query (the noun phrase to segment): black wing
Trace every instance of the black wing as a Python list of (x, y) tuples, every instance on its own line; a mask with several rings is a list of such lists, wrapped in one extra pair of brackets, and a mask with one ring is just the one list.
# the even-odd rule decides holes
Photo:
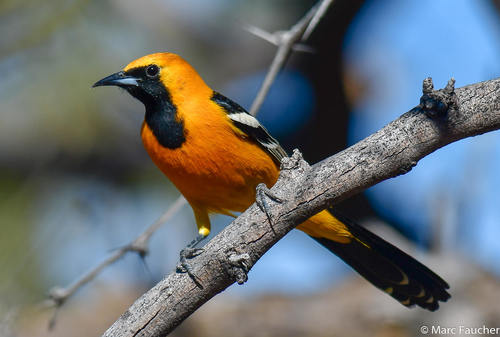
[(214, 102), (224, 109), (230, 119), (236, 127), (255, 141), (267, 152), (271, 155), (278, 165), (281, 163), (281, 159), (287, 157), (287, 154), (276, 139), (272, 137), (269, 133), (259, 122), (256, 118), (251, 115), (242, 107), (233, 101), (217, 92), (214, 92), (211, 98)]

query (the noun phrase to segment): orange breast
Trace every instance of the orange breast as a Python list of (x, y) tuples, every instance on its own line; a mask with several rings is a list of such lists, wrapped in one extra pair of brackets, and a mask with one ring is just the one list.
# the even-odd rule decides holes
[(227, 116), (211, 100), (209, 104), (184, 106), (191, 113), (181, 115), (186, 131), (186, 139), (182, 146), (176, 149), (169, 149), (161, 146), (158, 142), (147, 124), (143, 123), (141, 135), (145, 148), (155, 163), (174, 184), (191, 204), (203, 205), (209, 212), (243, 211), (255, 201), (255, 188), (260, 183), (265, 183), (269, 188), (276, 182), (279, 172), (278, 168), (269, 155), (254, 142), (237, 134), (233, 128)]

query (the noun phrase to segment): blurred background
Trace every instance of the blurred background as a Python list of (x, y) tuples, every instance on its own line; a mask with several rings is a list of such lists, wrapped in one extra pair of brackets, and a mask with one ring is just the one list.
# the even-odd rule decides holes
[[(150, 255), (143, 261), (133, 253), (126, 256), (77, 293), (61, 309), (53, 332), (46, 329), (52, 313), (40, 305), (53, 285), (65, 286), (105, 258), (111, 251), (128, 243), (166, 210), (179, 193), (154, 166), (143, 149), (139, 135), (144, 106), (116, 88), (90, 89), (94, 82), (118, 70), (136, 58), (159, 50), (179, 53), (193, 65), (211, 87), (249, 108), (275, 52), (275, 47), (242, 29), (248, 23), (271, 32), (291, 27), (316, 1), (301, 0), (248, 1), (238, 0), (93, 0), (0, 0), (0, 260), (0, 336), (99, 336), (133, 301), (175, 267), (179, 251), (196, 233), (191, 208), (185, 207), (152, 237)], [(411, 172), (380, 184), (338, 206), (341, 212), (382, 235), (431, 267), (451, 284), (452, 299), (433, 314), (417, 308), (408, 310), (352, 272), (346, 265), (299, 231), (292, 231), (257, 263), (244, 286), (235, 285), (206, 304), (175, 331), (172, 336), (367, 336), (420, 336), (420, 325), (500, 327), (500, 247), (497, 240), (500, 235), (500, 134), (495, 132), (455, 143), (424, 158)], [(500, 76), (500, 3), (494, 0), (364, 0), (336, 0), (309, 40), (316, 53), (294, 53), (276, 81), (258, 117), (288, 151), (298, 147), (312, 164), (371, 134), (419, 103), (422, 79), (432, 75), (436, 87), (443, 87), (450, 77), (456, 78), (456, 87)], [(214, 235), (231, 221), (230, 217), (214, 217)]]

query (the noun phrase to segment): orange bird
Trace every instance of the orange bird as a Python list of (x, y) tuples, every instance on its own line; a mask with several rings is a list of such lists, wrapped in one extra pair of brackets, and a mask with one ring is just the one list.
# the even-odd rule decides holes
[[(145, 148), (156, 165), (176, 186), (192, 207), (199, 234), (188, 246), (185, 254), (181, 253), (181, 262), (193, 255), (194, 247), (210, 233), (210, 214), (217, 213), (231, 215), (235, 212), (244, 212), (256, 199), (256, 188), (261, 182), (269, 188), (277, 181), (281, 159), (288, 156), (281, 146), (257, 120), (236, 103), (210, 88), (191, 65), (179, 56), (171, 53), (157, 53), (142, 57), (128, 64), (123, 70), (96, 82), (94, 86), (119, 86), (145, 105), (145, 119), (142, 125), (141, 135)], [(394, 246), (362, 227), (350, 222), (341, 222), (326, 210), (315, 215), (297, 227), (341, 258), (370, 282), (406, 306), (417, 305), (434, 312), (439, 306), (439, 301), (446, 301), (450, 296), (447, 292), (448, 284), (428, 268)], [(185, 271), (189, 272), (188, 265), (184, 263)]]

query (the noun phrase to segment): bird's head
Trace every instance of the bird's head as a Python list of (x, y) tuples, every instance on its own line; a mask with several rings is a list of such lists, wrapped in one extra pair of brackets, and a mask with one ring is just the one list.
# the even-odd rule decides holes
[(205, 90), (209, 89), (191, 65), (179, 56), (172, 53), (158, 53), (144, 56), (128, 64), (123, 70), (106, 77), (95, 83), (92, 87), (105, 86), (117, 86), (122, 88), (147, 106), (158, 103), (162, 100), (168, 99), (174, 104), (179, 104), (195, 91)]

